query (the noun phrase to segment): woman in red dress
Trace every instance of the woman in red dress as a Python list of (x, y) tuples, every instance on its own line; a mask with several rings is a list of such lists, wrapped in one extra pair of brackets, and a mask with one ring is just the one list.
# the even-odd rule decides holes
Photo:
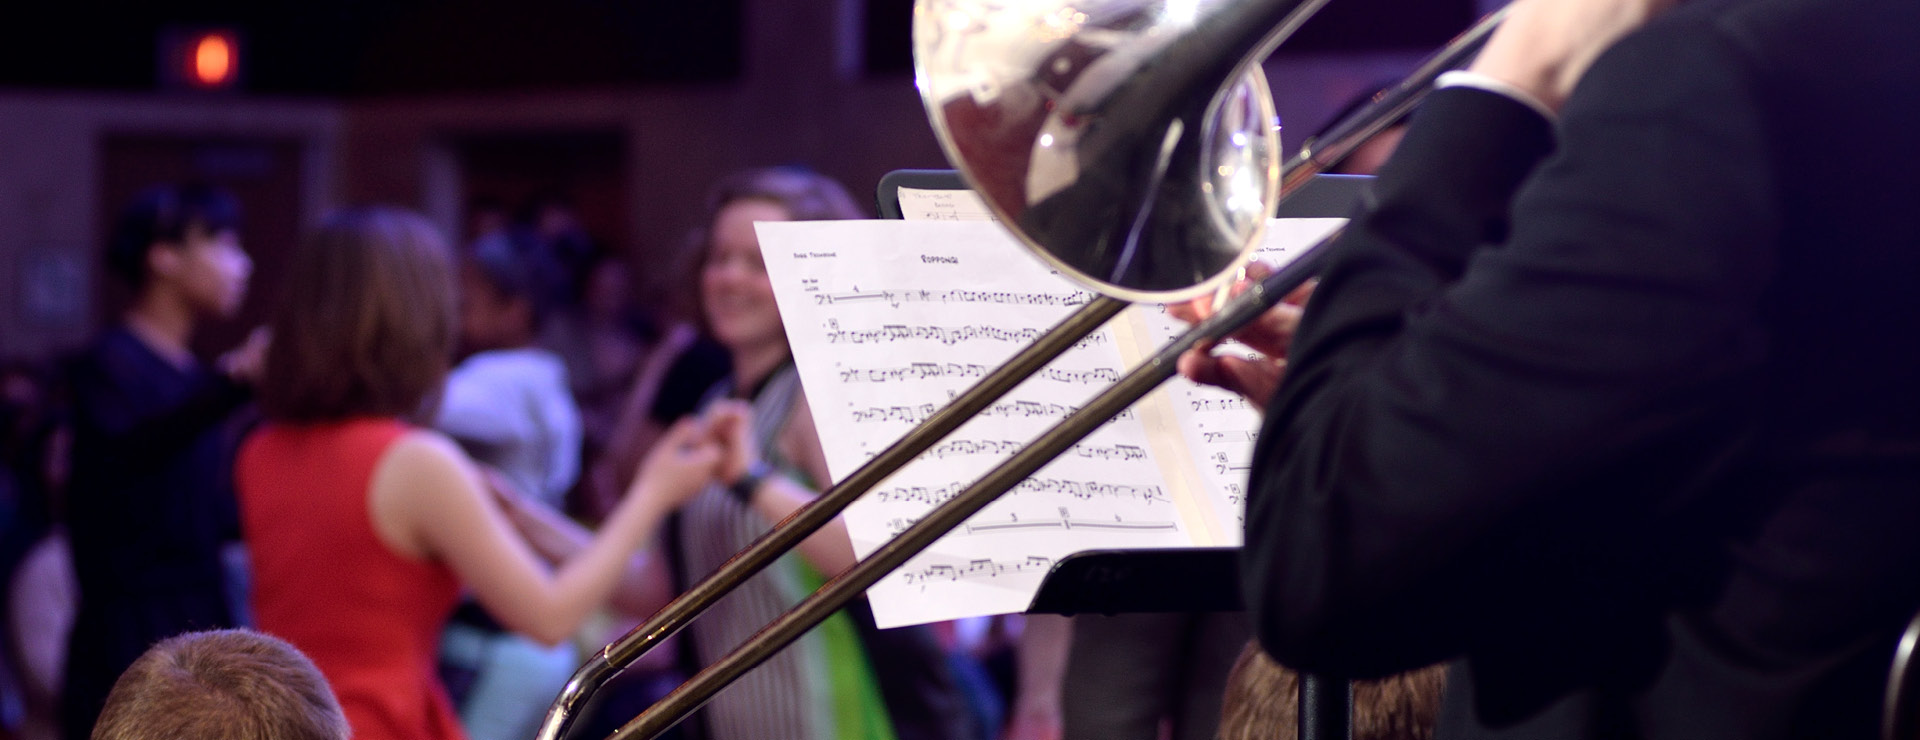
[(432, 225), (410, 212), (377, 208), (346, 211), (332, 218), (290, 258), (291, 276), (271, 325), (273, 336), (259, 393), (267, 423), (242, 446), (235, 477), (254, 570), (253, 604), (259, 627), (288, 640), (310, 656), (334, 686), (357, 740), (458, 740), (464, 736), (434, 669), (438, 637), (463, 585), (503, 626), (552, 643), (566, 638), (623, 577), (641, 577), (634, 550), (651, 539), (665, 515), (712, 480), (720, 449), (691, 423), (679, 425), (647, 460), (628, 494), (591, 543), (563, 562), (549, 566), (521, 539), (490, 493), (486, 479), (450, 440), (410, 421), (429, 417), (453, 350), (455, 303), (450, 254)]

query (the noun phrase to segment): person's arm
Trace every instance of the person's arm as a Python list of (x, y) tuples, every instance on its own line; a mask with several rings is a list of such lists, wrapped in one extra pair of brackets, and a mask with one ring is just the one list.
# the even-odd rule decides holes
[(1071, 639), (1072, 621), (1066, 616), (1042, 614), (1027, 614), (1016, 649), (1018, 693), (1009, 712), (1008, 726), (1002, 735), (1003, 740), (1059, 740), (1062, 736), (1062, 692)]
[(178, 402), (155, 414), (135, 415), (126, 410), (137, 406), (126, 396), (131, 383), (115, 375), (124, 369), (108, 367), (105, 358), (96, 353), (74, 365), (73, 388), (76, 433), (93, 452), (92, 459), (110, 462), (124, 471), (140, 471), (164, 464), (198, 441), (203, 433), (223, 423), (252, 396), (249, 388), (221, 373), (204, 373)]
[[(562, 564), (589, 548), (594, 538), (593, 532), (556, 511), (513, 490), (498, 478), (489, 478), (489, 484), (511, 522), (534, 550), (549, 564)], [(669, 575), (656, 543), (650, 542), (631, 557), (609, 597), (609, 603), (621, 611), (635, 615), (649, 615), (665, 605), (674, 596)]]
[(630, 389), (619, 412), (607, 445), (608, 474), (612, 474), (616, 489), (628, 483), (621, 471), (632, 471), (664, 430), (664, 426), (650, 416), (669, 372), (698, 337), (698, 332), (690, 325), (680, 323), (673, 326), (650, 351), (635, 375)]
[[(726, 401), (717, 403), (707, 413), (716, 435), (725, 439), (726, 454), (720, 466), (720, 480), (733, 487), (761, 456), (749, 431), (751, 409), (745, 403)], [(831, 480), (804, 395), (797, 395), (794, 407), (777, 439), (781, 453), (810, 478), (817, 481)], [(837, 516), (800, 543), (797, 550), (817, 571), (830, 576), (841, 572), (857, 563), (843, 517)], [(749, 505), (768, 522), (779, 523), (819, 496), (814, 490), (784, 475), (776, 473), (763, 478), (750, 494)]]
[(711, 480), (720, 453), (692, 424), (677, 425), (649, 459), (631, 491), (588, 545), (550, 572), (491, 500), (475, 467), (444, 437), (430, 432), (414, 432), (397, 443), (375, 469), (370, 504), (381, 538), (402, 555), (439, 559), (451, 567), (493, 617), (513, 631), (553, 644), (567, 637), (593, 608), (604, 602), (626, 569), (633, 552), (650, 539), (666, 515)]
[(1376, 183), (1372, 202), (1337, 246), (1290, 350), (1287, 376), (1270, 406), (1253, 467), (1242, 581), (1264, 646), (1289, 666), (1364, 677), (1404, 670), (1452, 656), (1513, 623), (1501, 621), (1581, 576), (1580, 554), (1605, 551), (1608, 539), (1643, 534), (1657, 495), (1687, 490), (1733, 437), (1763, 345), (1756, 309), (1769, 280), (1779, 224), (1764, 138), (1739, 53), (1698, 24), (1668, 25), (1628, 38), (1600, 60), (1565, 105), (1556, 153), (1548, 123), (1524, 105), (1478, 89), (1436, 91)]

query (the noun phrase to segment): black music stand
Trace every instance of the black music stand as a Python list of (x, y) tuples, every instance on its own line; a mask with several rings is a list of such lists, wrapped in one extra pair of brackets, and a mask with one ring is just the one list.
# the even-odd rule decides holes
[(1245, 609), (1239, 588), (1238, 548), (1215, 547), (1141, 550), (1100, 550), (1079, 552), (1062, 559), (1049, 571), (1026, 613), (1070, 615), (1160, 612), (1237, 611)]
[[(1239, 584), (1238, 548), (1178, 548), (1170, 549), (1085, 551), (1064, 558), (1051, 568), (1026, 613), (1071, 615), (1164, 612), (1237, 611), (1244, 609)], [(1303, 740), (1351, 740), (1352, 682), (1338, 677), (1302, 673), (1299, 700), (1299, 737)], [(1283, 218), (1348, 217), (1359, 205), (1363, 191), (1372, 178), (1367, 176), (1319, 174), (1282, 202), (1276, 215)], [(882, 177), (877, 187), (877, 207), (881, 218), (902, 219), (899, 189), (958, 190), (968, 186), (954, 170), (896, 170)]]

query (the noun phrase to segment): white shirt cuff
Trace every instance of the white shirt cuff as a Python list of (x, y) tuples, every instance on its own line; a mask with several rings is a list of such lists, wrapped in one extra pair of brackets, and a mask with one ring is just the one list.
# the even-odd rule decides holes
[(1547, 105), (1532, 94), (1516, 86), (1490, 76), (1466, 70), (1454, 70), (1442, 74), (1435, 81), (1436, 88), (1461, 87), (1475, 88), (1506, 97), (1530, 108), (1549, 121), (1557, 120), (1557, 115)]

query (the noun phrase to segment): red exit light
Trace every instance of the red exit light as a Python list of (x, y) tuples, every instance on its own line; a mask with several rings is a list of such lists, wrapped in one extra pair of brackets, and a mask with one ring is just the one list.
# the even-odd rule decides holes
[(200, 34), (190, 45), (188, 78), (197, 86), (208, 88), (226, 87), (234, 82), (238, 62), (238, 48), (232, 35), (218, 32)]
[(159, 40), (161, 85), (169, 87), (216, 91), (238, 89), (243, 75), (242, 44), (238, 30), (230, 27), (175, 28), (163, 29)]

